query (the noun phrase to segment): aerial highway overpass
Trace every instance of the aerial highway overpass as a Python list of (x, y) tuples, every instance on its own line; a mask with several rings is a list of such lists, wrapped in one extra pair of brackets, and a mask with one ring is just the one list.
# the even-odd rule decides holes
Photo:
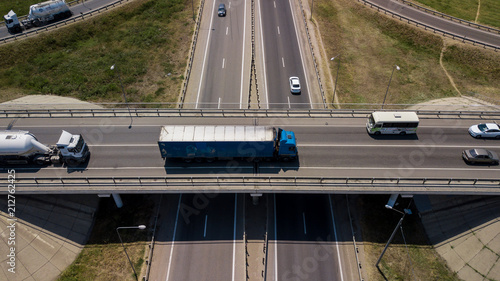
[[(82, 134), (90, 146), (91, 156), (89, 162), (75, 168), (51, 166), (46, 167), (28, 166), (10, 167), (16, 170), (17, 192), (34, 193), (122, 193), (236, 192), (249, 193), (276, 192), (341, 193), (388, 193), (429, 194), (433, 193), (452, 194), (497, 194), (500, 190), (498, 174), (500, 170), (498, 166), (479, 166), (467, 165), (461, 158), (461, 152), (466, 149), (479, 147), (498, 150), (500, 146), (499, 140), (480, 140), (472, 138), (466, 131), (469, 126), (485, 120), (474, 118), (441, 117), (423, 116), (416, 136), (371, 136), (365, 131), (366, 113), (349, 118), (344, 115), (333, 117), (304, 117), (299, 114), (287, 113), (288, 117), (266, 118), (216, 115), (201, 117), (143, 117), (134, 119), (133, 125), (129, 129), (130, 119), (126, 117), (106, 118), (3, 118), (0, 122), (4, 128), (27, 130), (34, 133), (42, 143), (49, 143), (58, 137), (62, 129)], [(220, 161), (212, 163), (187, 163), (162, 159), (157, 144), (161, 125), (268, 125), (294, 131), (297, 137), (299, 160), (291, 162), (272, 162)], [(8, 168), (3, 168), (2, 172), (6, 173)], [(326, 115), (332, 111), (323, 111)]]

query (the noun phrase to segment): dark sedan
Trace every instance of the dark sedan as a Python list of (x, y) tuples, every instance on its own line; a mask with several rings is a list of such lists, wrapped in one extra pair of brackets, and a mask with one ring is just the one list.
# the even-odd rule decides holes
[(495, 152), (485, 149), (475, 148), (477, 149), (472, 149), (466, 150), (462, 152), (462, 157), (466, 163), (471, 164), (477, 164), (481, 163), (488, 164), (493, 164), (495, 165), (499, 163), (499, 158), (497, 154)]

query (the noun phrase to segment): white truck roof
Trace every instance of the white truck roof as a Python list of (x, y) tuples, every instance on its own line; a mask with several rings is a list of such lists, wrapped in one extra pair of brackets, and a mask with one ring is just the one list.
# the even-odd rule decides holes
[(274, 139), (273, 127), (267, 126), (246, 126), (224, 125), (210, 126), (188, 125), (174, 125), (170, 126), (163, 126), (160, 133), (159, 142), (187, 142), (191, 141), (195, 142), (202, 141), (273, 141)]
[(414, 112), (373, 112), (372, 115), (375, 122), (375, 123), (380, 122), (419, 122), (419, 120), (418, 115)]
[(11, 19), (15, 17), (16, 17), (16, 13), (12, 10), (11, 9), (7, 15), (4, 15), (4, 19), (7, 20)]
[(62, 133), (56, 145), (59, 147), (62, 146), (69, 146), (74, 140), (74, 136), (70, 133), (64, 130), (62, 130)]

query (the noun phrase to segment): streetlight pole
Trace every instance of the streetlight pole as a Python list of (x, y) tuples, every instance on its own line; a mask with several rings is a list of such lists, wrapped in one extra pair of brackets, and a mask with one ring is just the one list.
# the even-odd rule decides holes
[(333, 95), (335, 99), (336, 89), (338, 78), (340, 66), (340, 53), (339, 55), (332, 57), (331, 60), (332, 61), (337, 57), (339, 57), (338, 62), (338, 66), (336, 76), (335, 82)]
[(390, 209), (402, 214), (402, 216), (391, 235), (388, 241), (376, 263), (375, 265), (378, 269), (378, 264), (379, 264), (389, 245), (392, 241), (397, 231), (397, 230), (401, 225), (403, 221), (406, 214), (411, 214), (411, 210), (409, 209), (404, 209), (404, 212), (402, 212), (396, 209), (389, 205), (385, 205), (386, 209)]
[(194, 6), (194, 0), (192, 0), (192, 9), (193, 17), (193, 21), (195, 21)]
[[(129, 114), (131, 121), (129, 126), (129, 130), (132, 126), (133, 119), (132, 117), (130, 109), (126, 96), (126, 92), (125, 92), (121, 77), (120, 73), (117, 68), (117, 71), (116, 71), (118, 75), (122, 91), (123, 97), (128, 109)], [(113, 70), (115, 69), (115, 64), (111, 66), (110, 69)]]
[(390, 78), (387, 88), (385, 96), (383, 101), (382, 108), (381, 108), (382, 110), (385, 104), (386, 98), (388, 93), (389, 87), (390, 86), (394, 71), (395, 69), (400, 70), (400, 67), (396, 65), (394, 65)]
[(312, 0), (311, 9), (311, 13), (310, 20), (312, 20), (313, 14), (313, 12), (314, 0)]
[(144, 225), (138, 225), (140, 226), (122, 227), (117, 227), (116, 230), (122, 246), (127, 257), (131, 267), (132, 267), (136, 281), (138, 280), (138, 278), (134, 267), (131, 261), (124, 245), (121, 237), (118, 230), (121, 229), (139, 229), (143, 230), (147, 227)]

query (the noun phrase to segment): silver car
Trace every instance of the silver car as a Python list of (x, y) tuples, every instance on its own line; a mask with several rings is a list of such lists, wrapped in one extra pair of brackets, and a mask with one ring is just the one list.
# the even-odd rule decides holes
[(298, 77), (293, 76), (289, 78), (290, 88), (291, 93), (298, 94), (302, 93), (301, 92), (300, 82)]
[(471, 164), (477, 164), (482, 163), (489, 164), (493, 164), (495, 165), (499, 163), (499, 159), (498, 155), (494, 152), (486, 149), (478, 148), (474, 148), (476, 149), (471, 149), (463, 151), (462, 153), (462, 157), (466, 163)]
[(480, 124), (471, 126), (468, 131), (470, 135), (476, 138), (493, 138), (500, 139), (500, 127), (498, 124), (494, 123), (482, 123)]

